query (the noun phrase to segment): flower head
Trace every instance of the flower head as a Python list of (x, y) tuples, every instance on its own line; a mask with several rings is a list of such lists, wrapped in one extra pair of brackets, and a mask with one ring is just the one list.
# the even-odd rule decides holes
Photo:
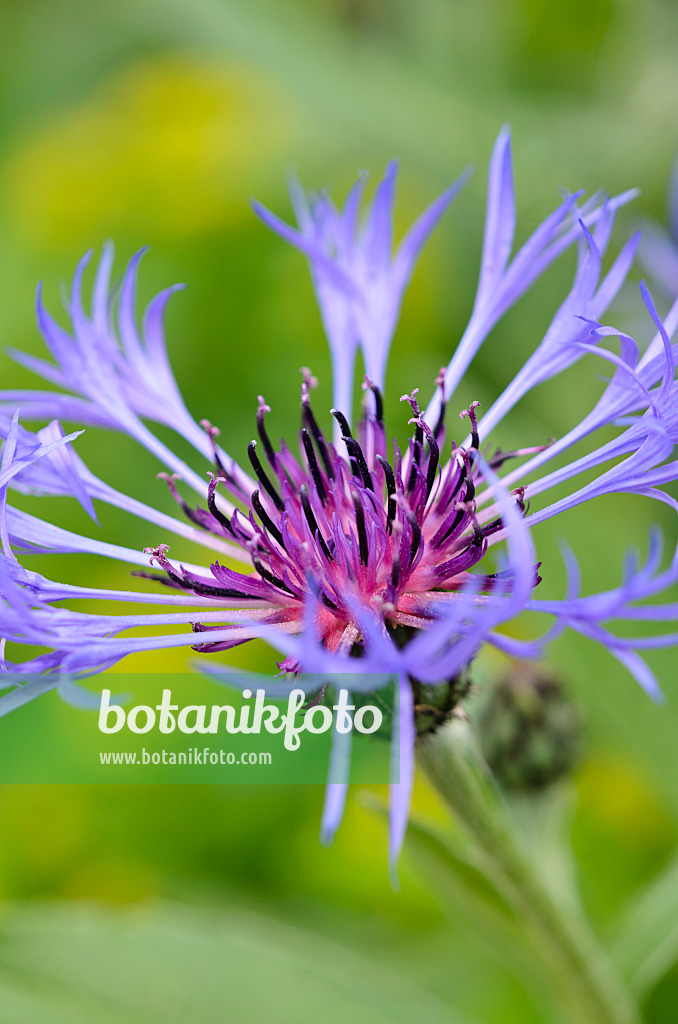
[[(300, 427), (296, 443), (273, 445), (269, 431), (270, 406), (258, 396), (255, 439), (248, 445), (246, 469), (220, 446), (218, 429), (189, 415), (170, 370), (161, 323), (171, 288), (152, 301), (138, 326), (133, 312), (138, 254), (124, 276), (115, 322), (109, 292), (112, 251), (106, 249), (96, 274), (91, 312), (82, 304), (83, 259), (73, 283), (70, 334), (55, 322), (38, 299), (38, 323), (55, 362), (18, 358), (63, 391), (0, 392), (0, 431), (5, 439), (0, 477), (0, 536), (2, 543), (0, 627), (7, 642), (42, 646), (47, 652), (22, 663), (6, 658), (5, 668), (87, 676), (136, 651), (191, 646), (204, 658), (261, 637), (279, 651), (281, 672), (351, 673), (355, 691), (372, 687), (372, 672), (396, 675), (393, 741), (399, 776), (392, 782), (391, 855), (397, 857), (407, 822), (416, 736), (454, 714), (470, 663), (484, 643), (521, 658), (537, 658), (552, 635), (569, 627), (606, 646), (654, 694), (659, 688), (639, 651), (650, 642), (619, 637), (608, 626), (678, 579), (677, 565), (660, 572), (654, 547), (648, 568), (629, 571), (621, 588), (611, 594), (581, 598), (570, 556), (571, 587), (564, 601), (539, 600), (540, 567), (532, 527), (604, 493), (639, 493), (676, 505), (661, 487), (678, 476), (678, 463), (670, 460), (678, 436), (675, 383), (677, 307), (662, 323), (646, 288), (642, 296), (658, 333), (642, 357), (633, 339), (604, 325), (603, 316), (629, 271), (638, 239), (628, 240), (603, 276), (600, 270), (617, 210), (632, 194), (580, 203), (578, 194), (569, 195), (512, 257), (515, 216), (509, 135), (502, 130), (492, 155), (480, 281), (470, 321), (425, 410), (416, 387), (401, 399), (412, 436), (401, 449), (383, 419), (385, 363), (405, 288), (423, 241), (461, 185), (458, 181), (428, 208), (392, 256), (391, 227), (395, 165), (380, 184), (362, 229), (358, 225), (362, 178), (340, 212), (325, 195), (308, 202), (295, 185), (298, 231), (258, 206), (259, 215), (308, 257), (335, 368), (334, 437), (328, 435), (329, 418), (312, 406), (313, 376), (303, 370)], [(474, 401), (453, 420), (450, 402), (461, 377), (495, 324), (551, 263), (572, 244), (579, 246), (574, 283), (535, 352), (481, 419)], [(507, 413), (532, 388), (589, 355), (611, 362), (615, 373), (590, 414), (560, 439), (525, 438), (525, 447), (507, 452), (486, 444)], [(125, 432), (153, 453), (180, 511), (172, 517), (109, 486), (86, 467), (55, 417)], [(39, 494), (72, 494), (93, 517), (95, 500), (114, 504), (145, 521), (138, 550), (84, 537), (14, 508), (6, 502), (8, 485)], [(154, 581), (155, 591), (107, 590), (61, 584), (22, 567), (17, 552), (90, 552), (133, 566), (133, 575)], [(348, 777), (346, 739), (336, 736), (322, 829), (330, 839), (341, 819)], [(533, 641), (513, 639), (502, 630), (524, 608), (556, 617), (553, 626)], [(206, 480), (153, 433), (148, 421), (172, 428), (205, 459)], [(542, 467), (600, 429), (620, 424), (615, 438), (541, 476)], [(130, 615), (79, 613), (59, 607), (65, 597), (139, 603)], [(206, 547), (206, 565), (177, 562), (172, 555), (171, 535), (198, 540)], [(360, 347), (365, 364), (363, 418), (351, 425), (354, 358)], [(43, 691), (13, 684), (14, 690), (0, 699), (0, 712)], [(593, 477), (550, 503), (548, 492), (588, 471)], [(662, 606), (647, 606), (640, 617), (662, 623)], [(34, 435), (22, 423), (31, 419), (54, 421)], [(603, 346), (608, 336), (621, 338), (621, 355)], [(660, 634), (651, 643), (673, 644), (673, 634)]]

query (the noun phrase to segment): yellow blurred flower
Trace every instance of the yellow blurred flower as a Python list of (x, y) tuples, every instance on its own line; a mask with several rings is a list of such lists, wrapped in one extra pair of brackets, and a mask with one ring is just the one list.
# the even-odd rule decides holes
[(589, 820), (596, 822), (598, 828), (613, 835), (627, 847), (647, 850), (669, 848), (675, 843), (675, 827), (653, 783), (635, 763), (615, 756), (607, 755), (591, 759), (579, 774), (578, 783), (580, 803)]
[(250, 216), (248, 199), (275, 167), (276, 179), (296, 134), (291, 102), (282, 95), (279, 83), (246, 66), (172, 55), (140, 61), (109, 79), (76, 106), (55, 115), (46, 125), (33, 127), (6, 163), (3, 189), (7, 219), (18, 235), (43, 246), (88, 245), (109, 234), (130, 234), (143, 240), (200, 234)]

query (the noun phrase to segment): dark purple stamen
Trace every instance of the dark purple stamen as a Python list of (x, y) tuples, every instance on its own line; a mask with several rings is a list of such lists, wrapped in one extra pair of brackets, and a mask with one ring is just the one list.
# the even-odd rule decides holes
[(393, 588), (397, 588), (400, 574), (400, 545), (398, 544), (394, 548), (392, 567), (391, 572), (391, 583)]
[(325, 504), (327, 497), (327, 493), (322, 478), (313, 446), (310, 433), (306, 428), (301, 428), (301, 436), (309, 469), (313, 477), (321, 502)]
[(386, 527), (389, 534), (392, 528), (392, 524), (395, 519), (397, 508), (395, 497), (396, 489), (394, 473), (389, 461), (378, 453), (376, 457), (384, 472), (387, 490), (388, 503), (387, 504), (387, 522)]
[(282, 533), (265, 510), (261, 502), (258, 489), (252, 493), (251, 499), (252, 505), (260, 520), (267, 531), (277, 541), (281, 548), (285, 549), (285, 546)]
[(413, 413), (414, 419), (410, 421), (416, 423), (414, 434), (412, 441), (412, 461), (407, 483), (406, 488), (406, 494), (411, 494), (416, 484), (417, 478), (417, 471), (420, 465), (421, 460), (424, 434), (421, 424), (421, 415), (416, 397), (419, 389), (415, 389), (408, 395), (406, 394), (401, 396), (401, 401), (406, 402), (410, 405)]
[(262, 578), (274, 586), (288, 594), (293, 596), (293, 591), (278, 577), (272, 572), (264, 567), (261, 561), (256, 554), (252, 553), (252, 562), (256, 570)]
[(212, 587), (205, 585), (187, 578), (182, 584), (183, 589), (187, 589), (199, 595), (217, 598), (233, 599), (262, 600), (262, 595), (246, 594), (234, 588)]
[(460, 413), (460, 417), (462, 420), (468, 418), (471, 423), (471, 447), (477, 451), (479, 450), (480, 442), (477, 426), (477, 420), (475, 410), (479, 407), (480, 403), (474, 400), (470, 405), (468, 410), (464, 410)]
[(221, 512), (216, 503), (215, 497), (215, 493), (218, 480), (210, 473), (210, 483), (208, 486), (208, 493), (207, 500), (208, 508), (211, 514), (224, 529), (233, 535), (234, 533), (230, 520), (226, 515)]
[(234, 588), (214, 587), (204, 584), (188, 576), (180, 577), (170, 569), (165, 568), (167, 575), (178, 583), (183, 589), (187, 589), (199, 595), (215, 598), (238, 599), (256, 600), (261, 599), (260, 595), (246, 594)]
[(482, 528), (483, 537), (486, 538), (502, 529), (504, 525), (502, 518), (500, 517), (486, 524)]
[(365, 488), (374, 491), (374, 488), (372, 480), (363, 451), (358, 441), (351, 437), (343, 437), (353, 465), (354, 462), (358, 470), (354, 474), (362, 479), (363, 484)]
[(264, 447), (269, 464), (275, 471), (276, 465), (276, 455), (265, 426), (265, 413), (270, 411), (270, 407), (266, 405), (262, 395), (258, 395), (258, 401), (259, 403), (257, 413), (257, 427), (260, 438)]
[(367, 566), (369, 557), (368, 541), (367, 536), (364, 511), (359, 495), (353, 494), (353, 500), (356, 516), (356, 523), (359, 545), (360, 562), (363, 566)]
[(434, 547), (439, 547), (443, 545), (447, 538), (451, 536), (460, 525), (464, 517), (464, 511), (459, 508), (449, 528), (442, 533), (439, 531), (430, 543)]
[(522, 486), (515, 489), (512, 493), (516, 498), (516, 503), (521, 513), (525, 515), (529, 509), (529, 502), (524, 502), (525, 487)]
[(487, 461), (487, 463), (490, 469), (497, 470), (501, 468), (504, 464), (507, 461), (518, 456), (518, 451), (502, 451), (501, 448), (497, 448), (495, 452)]
[(176, 578), (172, 579), (167, 576), (141, 570), (134, 570), (129, 573), (133, 577), (146, 579), (174, 589), (185, 589), (181, 582), (177, 583)]
[(422, 535), (420, 526), (414, 514), (407, 508), (404, 512), (412, 531), (412, 538), (410, 556), (410, 566), (412, 565), (416, 557), (420, 544)]
[(485, 538), (484, 533), (482, 529), (475, 519), (473, 523), (474, 535), (470, 546), (478, 547), (482, 547)]
[(426, 500), (429, 497), (433, 488), (439, 463), (440, 451), (438, 443), (433, 433), (425, 422), (421, 419), (421, 426), (426, 435), (427, 440), (429, 447), (429, 453), (427, 471), (427, 479)]
[(417, 470), (419, 469), (422, 453), (423, 440), (424, 432), (419, 424), (415, 428), (412, 451), (412, 461), (406, 489), (407, 495), (411, 494), (415, 486), (417, 478)]
[(334, 561), (333, 557), (325, 540), (321, 532), (311, 505), (308, 491), (305, 484), (301, 486), (300, 495), (303, 511), (312, 534), (316, 538), (328, 561)]
[[(165, 558), (156, 555), (160, 563), (167, 573), (169, 578), (180, 587), (186, 587), (186, 578), (179, 575), (172, 567), (171, 563)], [(151, 561), (153, 565), (153, 558)]]
[[(350, 427), (346, 418), (339, 410), (331, 409), (330, 411), (341, 427), (342, 436), (345, 441), (352, 438)], [(352, 474), (356, 476), (360, 475), (358, 466), (354, 457), (349, 458)]]
[(336, 419), (340, 426), (342, 431), (342, 435), (344, 439), (353, 437), (347, 420), (344, 414), (340, 411), (336, 409), (331, 409), (330, 411), (332, 416)]
[(375, 402), (375, 413), (374, 417), (379, 424), (383, 425), (383, 413), (384, 409), (383, 402), (383, 396), (379, 387), (373, 383), (366, 377), (365, 380), (365, 386), (371, 391), (374, 396)]
[(277, 492), (264, 470), (256, 453), (256, 441), (252, 440), (248, 446), (248, 456), (255, 473), (261, 484), (280, 512), (284, 511), (285, 507), (283, 500)]
[(317, 423), (309, 401), (306, 399), (302, 404), (302, 416), (306, 426), (316, 442), (325, 471), (329, 479), (334, 479), (334, 470), (327, 445), (323, 434)]

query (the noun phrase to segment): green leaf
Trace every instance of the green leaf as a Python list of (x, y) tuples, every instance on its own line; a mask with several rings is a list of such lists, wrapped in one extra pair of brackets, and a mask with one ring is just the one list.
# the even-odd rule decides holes
[(227, 1020), (231, 1024), (296, 1024), (322, 1016), (323, 1024), (392, 1024), (417, 1020), (418, 1024), (456, 1024), (448, 1005), (422, 989), (326, 939), (249, 911), (212, 912), (178, 905), (158, 904), (123, 910), (74, 903), (9, 905), (0, 926), (0, 1000), (3, 1024), (195, 1024), (222, 1024)]
[(658, 877), (635, 896), (615, 930), (616, 936), (612, 952), (618, 967), (634, 993), (640, 997), (648, 993), (678, 960), (678, 856)]

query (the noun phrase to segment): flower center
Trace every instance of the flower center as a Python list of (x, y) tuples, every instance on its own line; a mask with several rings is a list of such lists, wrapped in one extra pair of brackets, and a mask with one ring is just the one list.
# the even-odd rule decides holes
[[(163, 583), (236, 606), (270, 608), (270, 622), (302, 623), (304, 603), (311, 591), (321, 607), (319, 627), (328, 649), (349, 648), (361, 642), (355, 610), (366, 607), (379, 615), (390, 630), (424, 628), (435, 615), (435, 604), (467, 582), (471, 568), (484, 557), (489, 537), (503, 527), (500, 517), (481, 526), (476, 517), (475, 493), (481, 474), (478, 465), (477, 401), (459, 415), (470, 420), (470, 442), (466, 447), (452, 443), (448, 463), (440, 464), (445, 435), (445, 402), (433, 429), (422, 418), (415, 391), (401, 398), (411, 406), (413, 433), (404, 452), (385, 437), (382, 394), (366, 377), (365, 414), (354, 436), (344, 413), (331, 410), (342, 434), (338, 447), (327, 440), (316, 420), (309, 397), (315, 380), (304, 370), (298, 457), (282, 442), (276, 451), (266, 429), (267, 406), (260, 395), (256, 423), (265, 466), (256, 440), (249, 443), (248, 457), (259, 486), (249, 491), (236, 467), (225, 466), (215, 441), (219, 431), (203, 422), (214, 446), (216, 472), (210, 476), (206, 509), (191, 509), (178, 494), (174, 478), (165, 478), (173, 494), (193, 523), (245, 550), (255, 571), (243, 574), (215, 562), (206, 576), (199, 576), (169, 562), (166, 545), (147, 550), (165, 573)], [(485, 593), (494, 585), (496, 575), (474, 576), (474, 586)], [(218, 486), (227, 490), (234, 503), (219, 506)], [(204, 644), (200, 650), (225, 649), (230, 643)], [(497, 452), (489, 465), (499, 465), (508, 456)], [(514, 492), (518, 507), (524, 512), (522, 489)], [(208, 632), (211, 627), (195, 624), (196, 631)]]

